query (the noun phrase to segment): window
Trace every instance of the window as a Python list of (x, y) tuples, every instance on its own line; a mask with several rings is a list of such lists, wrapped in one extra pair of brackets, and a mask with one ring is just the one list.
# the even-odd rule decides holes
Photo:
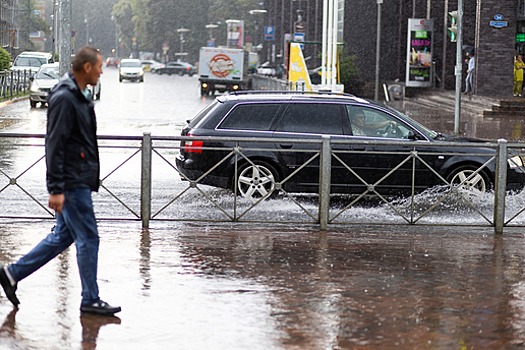
[(336, 104), (294, 103), (288, 105), (277, 131), (303, 133), (342, 135), (343, 129), (342, 106)]
[(381, 111), (365, 107), (351, 106), (347, 106), (348, 115), (353, 135), (358, 136), (383, 137), (388, 138), (406, 138), (410, 130), (399, 120), (393, 116)]
[(255, 130), (264, 131), (270, 130), (272, 122), (280, 106), (277, 104), (251, 104), (249, 105), (238, 105), (231, 111), (219, 127), (221, 129)]

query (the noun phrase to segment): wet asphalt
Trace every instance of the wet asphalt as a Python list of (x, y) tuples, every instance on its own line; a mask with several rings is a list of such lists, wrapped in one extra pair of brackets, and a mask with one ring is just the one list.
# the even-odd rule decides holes
[[(16, 311), (2, 293), (0, 297), (0, 349), (427, 349), (522, 349), (525, 344), (525, 237), (521, 229), (509, 229), (502, 235), (495, 235), (489, 228), (426, 227), (350, 226), (323, 232), (314, 227), (293, 227), (289, 225), (259, 227), (237, 224), (154, 223), (149, 230), (142, 230), (137, 222), (101, 222), (99, 227), (101, 236), (99, 275), (101, 297), (110, 303), (122, 306), (123, 311), (115, 317), (80, 315), (80, 286), (73, 247), (18, 284), (18, 295), (22, 303)], [(0, 228), (0, 262), (13, 261), (37, 243), (52, 225), (50, 221), (4, 223)]]

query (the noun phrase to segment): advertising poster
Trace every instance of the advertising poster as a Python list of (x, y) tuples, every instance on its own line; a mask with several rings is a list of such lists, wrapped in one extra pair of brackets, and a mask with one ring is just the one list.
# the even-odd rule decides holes
[(433, 60), (432, 56), (433, 40), (433, 20), (429, 19), (409, 19), (408, 26), (407, 51), (406, 85), (410, 87), (431, 87), (433, 80)]
[(244, 21), (240, 20), (227, 20), (227, 46), (230, 48), (243, 48), (244, 44)]

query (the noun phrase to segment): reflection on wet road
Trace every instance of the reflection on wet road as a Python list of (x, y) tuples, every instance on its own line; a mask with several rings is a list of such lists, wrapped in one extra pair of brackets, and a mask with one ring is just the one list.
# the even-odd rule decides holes
[[(100, 287), (102, 297), (124, 308), (118, 319), (88, 319), (79, 315), (80, 290), (73, 249), (19, 284), (20, 310), (14, 315), (6, 298), (0, 296), (0, 317), (4, 318), (0, 331), (0, 348), (19, 349), (85, 349), (86, 343), (105, 349), (121, 348), (132, 349), (417, 349), (517, 349), (524, 345), (525, 299), (523, 233), (509, 232), (502, 236), (494, 236), (490, 229), (446, 229), (418, 227), (398, 227), (394, 232), (384, 228), (355, 227), (323, 233), (314, 229), (283, 226), (255, 229), (251, 226), (168, 224), (141, 231), (137, 224), (101, 223)], [(0, 261), (11, 260), (22, 254), (39, 239), (49, 222), (12, 223), (0, 229)]]

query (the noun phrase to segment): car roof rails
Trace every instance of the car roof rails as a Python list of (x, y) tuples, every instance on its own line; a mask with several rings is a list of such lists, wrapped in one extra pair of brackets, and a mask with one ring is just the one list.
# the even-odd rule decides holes
[(263, 94), (272, 94), (293, 95), (332, 95), (336, 96), (357, 97), (352, 94), (346, 93), (327, 91), (308, 91), (286, 90), (243, 90), (241, 91), (234, 91), (230, 92), (230, 95), (235, 95), (240, 96), (240, 95)]

